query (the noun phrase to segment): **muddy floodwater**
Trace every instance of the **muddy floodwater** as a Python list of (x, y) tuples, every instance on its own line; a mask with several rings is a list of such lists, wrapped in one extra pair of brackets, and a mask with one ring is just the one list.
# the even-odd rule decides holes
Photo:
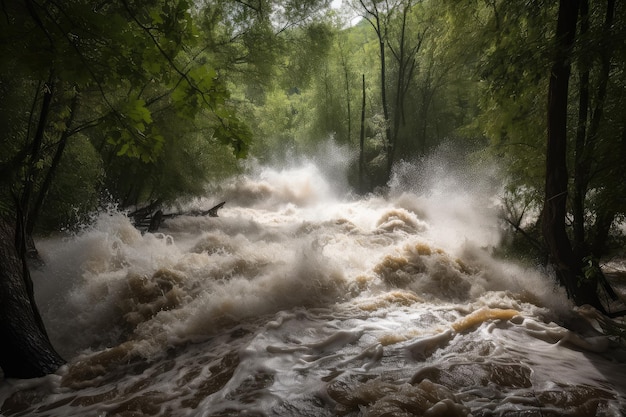
[(259, 168), (221, 185), (205, 198), (186, 203), (185, 209), (205, 210), (221, 201), (227, 201), (217, 217), (183, 215), (165, 221), (158, 233), (140, 233), (125, 214), (113, 210), (100, 214), (93, 224), (78, 233), (39, 240), (38, 247), (47, 265), (33, 272), (39, 305), (54, 345), (69, 362), (55, 374), (37, 380), (4, 380), (0, 386), (0, 408), (2, 416), (427, 416), (626, 416), (626, 352), (611, 338), (601, 334), (593, 311), (574, 309), (546, 271), (493, 258), (492, 251), (501, 234), (491, 190), (458, 180), (421, 190), (399, 179), (387, 194), (356, 198), (309, 162), (281, 170)]

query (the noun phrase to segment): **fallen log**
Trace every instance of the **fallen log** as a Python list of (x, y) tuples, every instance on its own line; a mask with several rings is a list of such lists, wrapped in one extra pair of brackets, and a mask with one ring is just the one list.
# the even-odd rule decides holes
[(146, 210), (146, 208), (137, 210), (130, 215), (136, 228), (144, 232), (148, 232), (152, 233), (158, 230), (166, 219), (168, 219), (184, 215), (191, 216), (201, 216), (218, 217), (218, 210), (222, 208), (226, 202), (222, 202), (206, 210), (201, 211), (197, 210), (169, 213), (165, 214), (160, 208), (155, 211), (153, 210), (158, 207), (153, 203), (148, 206), (151, 210)]

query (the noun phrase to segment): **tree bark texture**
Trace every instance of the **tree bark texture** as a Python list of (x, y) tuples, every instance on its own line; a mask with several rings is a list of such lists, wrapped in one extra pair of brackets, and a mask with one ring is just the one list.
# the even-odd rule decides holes
[[(589, 255), (590, 251), (587, 234), (585, 228), (585, 201), (592, 176), (592, 163), (596, 157), (595, 153), (599, 131), (603, 117), (610, 75), (612, 52), (607, 46), (600, 48), (599, 55), (601, 67), (597, 77), (597, 91), (590, 121), (588, 123), (588, 115), (591, 104), (590, 97), (590, 57), (582, 58), (582, 70), (580, 76), (579, 123), (577, 131), (575, 154), (574, 189), (573, 204), (574, 255), (582, 257)], [(602, 35), (603, 39), (602, 44), (610, 45), (615, 9), (615, 0), (608, 0)], [(581, 0), (581, 36), (589, 30), (589, 9), (588, 0)], [(611, 217), (610, 213), (601, 213), (597, 217)], [(602, 254), (595, 253), (594, 257)]]
[(26, 234), (32, 235), (38, 218), (48, 193), (51, 187), (65, 150), (68, 140), (72, 134), (70, 130), (75, 116), (78, 102), (78, 94), (74, 94), (71, 101), (70, 107), (70, 113), (66, 123), (66, 127), (60, 137), (56, 150), (49, 168), (40, 186), (33, 205), (30, 211), (27, 215)]
[(365, 156), (364, 152), (365, 134), (365, 115), (366, 95), (365, 74), (362, 74), (362, 95), (361, 114), (360, 125), (359, 148), (359, 190), (363, 195), (366, 191), (365, 182)]
[(589, 304), (604, 311), (597, 294), (597, 281), (582, 279), (582, 260), (575, 257), (566, 229), (567, 200), (568, 192), (568, 173), (566, 161), (567, 153), (567, 117), (569, 81), (571, 69), (571, 50), (574, 43), (580, 0), (560, 0), (555, 45), (555, 58), (552, 66), (549, 83), (547, 119), (548, 125), (548, 135), (546, 159), (546, 175), (544, 205), (542, 213), (542, 231), (555, 271), (560, 282), (577, 305)]
[(30, 277), (15, 246), (15, 228), (11, 223), (0, 218), (0, 365), (5, 377), (16, 378), (30, 378), (43, 376), (54, 372), (65, 362), (53, 348), (47, 336), (39, 324), (35, 314), (37, 308), (30, 303), (32, 299), (29, 289)]
[[(586, 251), (585, 226), (585, 198), (587, 190), (588, 181), (586, 169), (585, 152), (588, 116), (589, 111), (590, 61), (588, 57), (582, 57), (579, 63), (579, 97), (578, 122), (575, 145), (574, 176), (574, 187), (572, 201), (573, 231), (573, 248), (574, 254), (582, 254)], [(589, 30), (589, 11), (588, 0), (580, 0), (580, 36), (586, 36)]]
[(379, 35), (380, 56), (381, 62), (381, 96), (383, 111), (385, 126), (385, 136), (387, 143), (387, 180), (391, 179), (391, 172), (393, 164), (393, 153), (394, 145), (391, 130), (387, 100), (386, 85), (386, 69), (385, 46), (383, 38)]

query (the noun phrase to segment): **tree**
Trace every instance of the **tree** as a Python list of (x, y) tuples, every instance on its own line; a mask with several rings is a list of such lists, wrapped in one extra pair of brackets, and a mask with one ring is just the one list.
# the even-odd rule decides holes
[(24, 259), (24, 254), (19, 254), (15, 246), (16, 230), (10, 223), (0, 217), (0, 254), (2, 261), (0, 268), (0, 333), (2, 340), (0, 347), (0, 365), (5, 377), (24, 378), (39, 377), (54, 371), (65, 362), (54, 349), (47, 336), (40, 316), (33, 298), (32, 285)]
[(274, 158), (294, 147), (304, 136), (306, 122), (309, 116), (302, 105), (309, 99), (301, 94), (323, 68), (328, 47), (333, 38), (325, 14), (329, 4), (329, 0), (264, 0), (245, 2), (235, 2), (228, 0), (198, 2), (200, 24), (212, 35), (202, 40), (215, 59), (222, 63), (218, 71), (228, 85), (232, 93), (230, 100), (256, 135), (250, 154), (262, 159)]
[(377, 37), (379, 53), (380, 73), (380, 88), (381, 102), (385, 127), (385, 146), (387, 162), (386, 179), (390, 178), (393, 159), (394, 146), (390, 120), (387, 89), (387, 76), (386, 47), (389, 20), (392, 15), (395, 4), (391, 4), (387, 1), (373, 0), (369, 1), (363, 0), (358, 0), (358, 4), (356, 7), (362, 9), (364, 19), (369, 23), (375, 32)]
[[(397, 20), (398, 30), (392, 30), (387, 39), (387, 44), (395, 61), (395, 85), (392, 130), (391, 151), (388, 155), (388, 172), (390, 173), (393, 164), (398, 154), (400, 127), (406, 124), (406, 106), (407, 96), (412, 83), (415, 70), (417, 66), (416, 57), (422, 45), (426, 31), (420, 27), (415, 39), (411, 39), (411, 34), (408, 27), (411, 13), (415, 7), (413, 0), (405, 0), (398, 4), (399, 10)], [(392, 39), (392, 34), (395, 34), (396, 39)]]
[[(590, 226), (587, 216), (590, 188), (597, 187), (599, 178), (603, 182), (612, 182), (610, 178), (603, 178), (602, 169), (598, 162), (614, 164), (604, 148), (608, 142), (619, 146), (619, 125), (613, 127), (617, 133), (601, 133), (602, 125), (610, 123), (613, 116), (605, 117), (605, 112), (610, 111), (609, 105), (611, 98), (609, 84), (615, 73), (611, 68), (613, 64), (613, 54), (621, 48), (612, 46), (610, 41), (618, 35), (613, 28), (615, 22), (616, 4), (614, 0), (608, 0), (602, 21), (595, 25), (601, 27), (597, 34), (591, 33), (592, 15), (587, 0), (581, 0), (580, 25), (581, 31), (580, 35), (581, 43), (587, 42), (595, 36), (601, 40), (602, 47), (593, 52), (584, 53), (578, 61), (579, 74), (578, 115), (574, 148), (574, 178), (572, 202), (573, 250), (576, 256), (582, 259), (589, 258), (597, 258), (603, 254), (606, 238), (617, 213), (615, 204), (604, 204), (596, 205), (597, 221)], [(601, 200), (612, 199), (604, 190), (601, 194)], [(597, 94), (591, 94), (592, 86)], [(615, 90), (620, 90), (619, 86), (615, 84)], [(616, 180), (621, 175), (614, 175)]]
[[(460, 101), (460, 92), (438, 100), (436, 94), (443, 96), (448, 92), (447, 87), (452, 86), (455, 75), (461, 75), (464, 68), (459, 66), (457, 60), (446, 61), (446, 55), (438, 51), (441, 43), (433, 34), (441, 34), (447, 22), (437, 15), (437, 5), (409, 0), (355, 1), (353, 7), (363, 13), (364, 19), (375, 32), (380, 64), (378, 73), (382, 112), (385, 123), (385, 153), (386, 163), (385, 182), (389, 179), (394, 162), (399, 158), (410, 159), (425, 154), (427, 148), (426, 143), (436, 144), (440, 137), (447, 137), (461, 124), (455, 108)], [(439, 124), (438, 117), (445, 118), (445, 122)], [(437, 102), (443, 104), (435, 111), (435, 106)], [(431, 49), (425, 51), (425, 44)], [(436, 131), (442, 125), (442, 131)], [(456, 67), (456, 72), (450, 70)]]
[(2, 62), (0, 66), (0, 86), (3, 96), (12, 100), (3, 102), (2, 116), (7, 125), (0, 137), (1, 158), (0, 163), (0, 226), (2, 230), (0, 270), (0, 332), (2, 340), (1, 363), (5, 376), (24, 378), (43, 375), (56, 369), (63, 361), (51, 347), (36, 308), (27, 265), (27, 255), (32, 246), (30, 236), (70, 139), (89, 137), (103, 154), (111, 156), (105, 165), (115, 158), (124, 157), (141, 164), (156, 164), (167, 139), (162, 121), (154, 121), (159, 112), (172, 111), (182, 118), (193, 119), (200, 113), (211, 118), (210, 135), (230, 147), (236, 155), (244, 156), (250, 134), (228, 102), (228, 91), (211, 66), (197, 59), (199, 52), (192, 53), (196, 34), (188, 1), (149, 1), (138, 4), (122, 0), (94, 6), (90, 1), (76, 1), (69, 4), (25, 0), (21, 2), (3, 2), (0, 31)]
[[(200, 191), (213, 167), (224, 167), (223, 161), (246, 156), (252, 133), (239, 112), (239, 102), (231, 96), (232, 84), (256, 72), (260, 79), (273, 70), (276, 35), (307, 23), (326, 6), (329, 1), (265, 0), (246, 2), (218, 1), (199, 3), (186, 0), (150, 0), (139, 2), (120, 0), (98, 4), (85, 0), (77, 0), (69, 3), (23, 0), (3, 3), (0, 21), (0, 52), (4, 58), (0, 64), (0, 118), (4, 122), (0, 142), (0, 224), (2, 230), (0, 270), (0, 336), (3, 341), (0, 362), (6, 376), (19, 377), (39, 376), (54, 371), (63, 361), (50, 345), (35, 305), (26, 260), (30, 236), (51, 192), (60, 192), (68, 149), (101, 157), (92, 165), (103, 168), (107, 175), (101, 181), (122, 205), (140, 204), (152, 200), (173, 199), (184, 193)], [(84, 146), (76, 146), (78, 141), (85, 141)]]
[(542, 213), (542, 228), (545, 241), (558, 278), (569, 294), (578, 305), (588, 303), (598, 308), (602, 308), (596, 293), (596, 282), (584, 281), (579, 288), (582, 265), (575, 259), (565, 225), (567, 212), (568, 176), (566, 161), (567, 157), (567, 115), (570, 71), (571, 71), (570, 57), (575, 39), (579, 0), (560, 0), (557, 27), (555, 34), (555, 56), (550, 76), (548, 95), (548, 142), (546, 156), (546, 175), (544, 205)]
[[(602, 114), (609, 74), (609, 50), (601, 52), (601, 69), (599, 77), (599, 89), (594, 113), (591, 119), (589, 138), (586, 131), (587, 109), (589, 97), (589, 66), (581, 57), (580, 70), (579, 118), (576, 134), (573, 214), (573, 246), (566, 229), (568, 185), (567, 161), (569, 84), (572, 54), (575, 42), (579, 10), (582, 16), (580, 37), (586, 36), (589, 28), (589, 8), (586, 0), (560, 1), (555, 39), (555, 56), (550, 77), (548, 96), (548, 140), (546, 156), (546, 178), (544, 203), (541, 220), (543, 234), (557, 277), (577, 305), (589, 304), (604, 312), (605, 308), (598, 295), (599, 285), (603, 285), (609, 295), (615, 298), (615, 294), (606, 281), (602, 273), (590, 257), (585, 232), (584, 208), (590, 171), (591, 159), (597, 144), (598, 125)], [(605, 26), (609, 35), (613, 20), (615, 2), (609, 0), (606, 13)], [(606, 212), (595, 210), (601, 222), (605, 222), (604, 227), (613, 222), (614, 213), (610, 213), (610, 220), (605, 219)]]
[[(613, 248), (624, 247), (618, 224), (624, 220), (624, 175), (617, 161), (623, 156), (624, 120), (623, 114), (625, 83), (623, 70), (626, 56), (623, 41), (626, 10), (622, 4), (611, 0), (590, 3), (583, 1), (551, 4), (539, 0), (524, 4), (496, 0), (487, 2), (473, 1), (460, 11), (456, 2), (448, 2), (448, 17), (454, 38), (449, 49), (459, 56), (457, 62), (467, 62), (479, 83), (479, 112), (466, 131), (483, 135), (490, 140), (489, 155), (498, 161), (508, 175), (505, 204), (516, 242), (530, 242), (525, 248), (533, 262), (543, 261), (549, 254), (561, 283), (576, 303), (590, 303), (600, 308), (613, 293), (602, 273), (601, 264)], [(545, 92), (550, 103), (548, 118), (545, 112)], [(544, 39), (556, 39), (549, 45)]]

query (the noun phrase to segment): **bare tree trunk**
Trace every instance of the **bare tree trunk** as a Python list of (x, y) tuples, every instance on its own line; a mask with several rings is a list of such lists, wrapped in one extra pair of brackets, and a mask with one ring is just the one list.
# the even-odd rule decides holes
[(5, 377), (18, 378), (28, 378), (39, 377), (54, 372), (65, 362), (53, 348), (46, 334), (35, 306), (32, 291), (32, 283), (25, 264), (24, 256), (20, 254), (15, 245), (16, 239), (16, 228), (9, 222), (4, 219), (0, 218), (0, 365)]
[(352, 144), (352, 114), (350, 88), (350, 75), (349, 66), (343, 48), (342, 43), (339, 44), (340, 50), (340, 55), (341, 63), (343, 71), (344, 79), (344, 86), (346, 95), (347, 117), (347, 143)]
[[(21, 193), (19, 205), (23, 208), (26, 217), (29, 212), (31, 199), (34, 191), (36, 172), (37, 168), (36, 166), (41, 156), (41, 149), (43, 145), (44, 135), (48, 116), (49, 116), (53, 93), (53, 87), (52, 85), (53, 75), (51, 71), (48, 81), (44, 86), (44, 93), (37, 128), (30, 148), (29, 157), (27, 164), (27, 171), (23, 189)], [(29, 223), (28, 218), (26, 218), (26, 223)]]
[[(393, 163), (394, 146), (390, 121), (387, 97), (386, 82), (387, 84), (385, 44), (388, 27), (387, 29), (386, 23), (381, 23), (381, 19), (385, 19), (389, 21), (390, 16), (379, 10), (376, 0), (366, 4), (365, 0), (359, 0), (360, 5), (365, 12), (364, 18), (368, 21), (375, 31), (379, 42), (380, 64), (380, 75), (381, 97), (383, 113), (385, 125), (386, 154), (387, 164), (386, 176), (385, 180), (388, 181), (391, 175), (391, 171)], [(386, 13), (390, 14), (391, 10), (386, 10)]]
[(365, 130), (365, 113), (366, 97), (365, 80), (365, 76), (363, 73), (362, 78), (362, 103), (361, 110), (360, 133), (360, 143), (359, 166), (359, 187), (361, 193), (365, 193), (365, 157), (364, 152)]
[(392, 138), (387, 99), (386, 86), (386, 68), (385, 47), (383, 39), (380, 38), (379, 46), (380, 44), (381, 68), (381, 95), (384, 119), (385, 121), (385, 135), (387, 143), (386, 150), (387, 148), (387, 181), (391, 176), (391, 171), (393, 164), (394, 143)]
[(567, 114), (569, 79), (571, 70), (570, 57), (575, 38), (579, 0), (560, 0), (555, 45), (556, 56), (551, 71), (548, 95), (548, 137), (546, 161), (546, 175), (544, 205), (542, 213), (542, 230), (557, 277), (577, 305), (589, 304), (604, 311), (597, 294), (597, 281), (583, 279), (582, 261), (574, 256), (565, 225), (568, 188), (568, 174), (566, 162), (567, 150)]
[[(588, 119), (590, 71), (589, 62), (583, 61), (583, 71), (581, 72), (579, 108), (579, 119), (576, 140), (573, 205), (574, 254), (582, 259), (590, 254), (588, 242), (590, 238), (585, 231), (585, 200), (592, 175), (592, 163), (596, 146), (596, 140), (603, 117), (608, 85), (610, 76), (611, 52), (610, 48), (603, 48), (600, 52), (601, 67), (598, 76), (597, 93), (591, 119), (588, 123)], [(613, 25), (615, 10), (615, 0), (608, 0), (602, 36), (608, 41), (611, 37), (611, 29)], [(581, 34), (587, 33), (589, 16), (588, 0), (581, 0)], [(601, 212), (599, 217), (604, 216)]]
[[(574, 177), (574, 188), (572, 200), (573, 226), (573, 249), (575, 254), (581, 254), (585, 251), (584, 247), (585, 243), (585, 226), (584, 203), (587, 187), (587, 183), (584, 158), (587, 129), (589, 101), (590, 63), (588, 57), (581, 57), (579, 64), (580, 70), (579, 79), (579, 100), (578, 123), (576, 135), (575, 148)], [(581, 0), (580, 9), (581, 24), (580, 35), (585, 36), (589, 29), (589, 9), (588, 0)]]
[(71, 135), (70, 130), (73, 121), (78, 100), (78, 95), (75, 93), (70, 105), (70, 114), (66, 124), (66, 128), (62, 133), (50, 166), (36, 196), (35, 202), (27, 216), (28, 221), (26, 225), (26, 234), (29, 236), (33, 234), (35, 226), (46, 197), (52, 184), (54, 177), (59, 166), (68, 140)]
[(402, 4), (402, 22), (400, 28), (400, 37), (395, 48), (388, 39), (388, 47), (396, 61), (398, 74), (397, 75), (395, 95), (395, 106), (393, 110), (393, 129), (391, 135), (393, 145), (391, 159), (392, 163), (395, 161), (397, 153), (401, 146), (400, 140), (402, 139), (406, 146), (406, 138), (400, 137), (400, 125), (404, 126), (406, 122), (405, 117), (405, 109), (406, 99), (411, 83), (416, 64), (415, 58), (421, 47), (422, 42), (424, 38), (425, 31), (418, 35), (418, 38), (415, 44), (410, 45), (407, 34), (409, 24), (407, 23), (408, 15), (413, 5), (413, 1), (410, 0)]

